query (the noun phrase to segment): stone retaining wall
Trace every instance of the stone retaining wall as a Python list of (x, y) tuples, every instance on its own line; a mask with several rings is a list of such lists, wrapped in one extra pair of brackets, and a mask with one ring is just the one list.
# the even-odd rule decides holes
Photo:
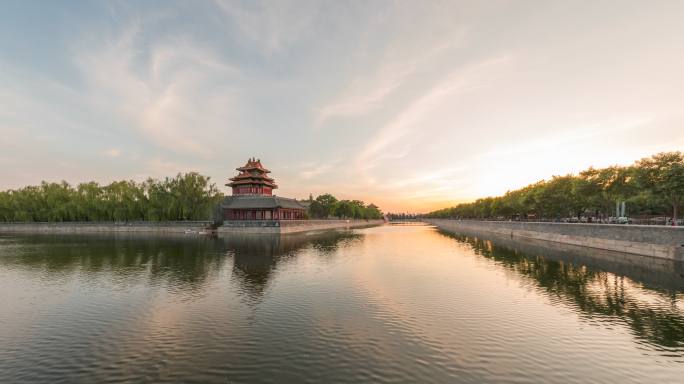
[[(213, 223), (207, 222), (158, 222), (102, 223), (71, 223), (67, 222), (59, 223), (0, 223), (0, 233), (118, 233), (122, 232), (129, 233), (137, 232), (142, 233), (195, 233), (204, 232)], [(383, 220), (284, 220), (277, 222), (272, 222), (267, 225), (258, 225), (248, 222), (233, 222), (218, 228), (217, 233), (223, 235), (234, 233), (281, 234), (333, 229), (355, 228), (382, 224)]]
[(75, 223), (71, 222), (55, 223), (0, 223), (0, 233), (109, 233), (113, 232), (136, 233), (152, 232), (157, 233), (174, 233), (201, 232), (211, 224), (211, 222), (194, 222), (140, 222), (118, 223)]
[(573, 245), (534, 239), (518, 237), (513, 238), (489, 232), (485, 233), (469, 233), (453, 234), (449, 231), (446, 235), (454, 237), (472, 244), (478, 241), (482, 241), (499, 250), (505, 249), (531, 257), (541, 256), (548, 260), (568, 262), (576, 266), (585, 265), (600, 270), (607, 271), (639, 281), (651, 286), (664, 287), (671, 289), (684, 290), (684, 262), (670, 259), (652, 257)]
[(356, 228), (383, 224), (383, 220), (290, 220), (288, 221), (281, 221), (281, 233), (292, 233), (310, 231), (332, 229)]
[(334, 229), (356, 228), (361, 227), (379, 225), (383, 223), (383, 220), (282, 220), (272, 225), (264, 226), (256, 225), (246, 222), (242, 224), (238, 221), (227, 223), (217, 229), (217, 234), (224, 235), (234, 233), (278, 233), (282, 234)]
[(684, 260), (684, 227), (596, 224), (510, 222), (463, 220), (433, 219), (425, 220), (444, 230), (455, 233), (493, 233), (514, 238), (516, 237), (534, 239), (594, 248), (635, 254), (675, 260)]

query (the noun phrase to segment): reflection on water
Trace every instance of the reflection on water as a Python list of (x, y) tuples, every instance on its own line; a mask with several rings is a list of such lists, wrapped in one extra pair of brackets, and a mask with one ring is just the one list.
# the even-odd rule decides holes
[(22, 237), (4, 237), (0, 243), (4, 254), (0, 258), (0, 266), (9, 269), (24, 269), (44, 278), (61, 277), (77, 274), (111, 273), (120, 282), (135, 282), (142, 278), (157, 282), (164, 281), (179, 289), (200, 289), (204, 281), (222, 265), (221, 245), (209, 238), (157, 237), (124, 236), (120, 237), (98, 236), (78, 236), (72, 235), (60, 236), (39, 235)]
[[(684, 345), (684, 316), (678, 306), (678, 298), (681, 299), (684, 280), (681, 262), (668, 262), (633, 256), (631, 262), (620, 264), (610, 263), (611, 256), (625, 260), (624, 255), (618, 253), (584, 249), (556, 244), (552, 246), (533, 241), (507, 241), (504, 237), (493, 242), (472, 236), (444, 234), (470, 245), (477, 254), (494, 260), (524, 276), (532, 278), (548, 295), (571, 304), (580, 310), (583, 315), (590, 319), (597, 317), (602, 322), (626, 323), (639, 339), (658, 348), (680, 350)], [(656, 302), (643, 297), (635, 287), (643, 287), (641, 283), (628, 278), (634, 272), (657, 287), (651, 291)], [(595, 268), (602, 265), (611, 265), (611, 272), (599, 269), (591, 269), (584, 265), (573, 264), (573, 256), (580, 252), (586, 262)], [(642, 264), (667, 263), (670, 271), (648, 270), (639, 264), (639, 258)]]
[(681, 264), (662, 260), (626, 258), (620, 254), (527, 240), (442, 233), (429, 226), (405, 225), (288, 236), (246, 235), (223, 238), (124, 235), (112, 236), (0, 236), (0, 382), (262, 382), (266, 383), (335, 382), (578, 382), (677, 382), (684, 374), (684, 312), (681, 308), (684, 270)]
[(41, 235), (18, 237), (0, 237), (0, 245), (4, 253), (0, 259), (0, 266), (9, 269), (24, 269), (47, 278), (64, 277), (75, 274), (110, 273), (120, 283), (134, 283), (146, 278), (152, 285), (163, 285), (179, 291), (202, 290), (208, 279), (216, 279), (227, 260), (232, 261), (232, 272), (241, 285), (240, 290), (251, 296), (262, 294), (273, 272), (279, 263), (285, 262), (303, 248), (310, 247), (322, 254), (334, 252), (339, 245), (361, 237), (357, 234), (340, 230), (310, 234), (295, 234), (284, 236), (270, 234), (260, 235), (236, 235), (228, 238), (125, 235), (120, 236), (76, 235), (57, 236)]
[(331, 232), (320, 232), (312, 235), (300, 234), (294, 234), (286, 236), (275, 235), (259, 235), (251, 234), (237, 235), (219, 240), (223, 246), (234, 257), (233, 268), (234, 277), (240, 282), (240, 289), (247, 297), (249, 302), (258, 302), (268, 285), (269, 279), (280, 263), (284, 263), (295, 256), (297, 252), (308, 246), (323, 254), (334, 252), (340, 243), (347, 243), (361, 236), (350, 232)]

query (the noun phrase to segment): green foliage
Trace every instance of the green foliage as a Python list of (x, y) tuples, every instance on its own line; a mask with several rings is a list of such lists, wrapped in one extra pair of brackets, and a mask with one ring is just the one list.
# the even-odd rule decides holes
[(555, 176), (550, 180), (544, 180), (517, 190), (507, 192), (504, 196), (486, 198), (429, 213), (428, 217), (451, 218), (494, 218), (505, 219), (530, 217), (552, 219), (586, 216), (605, 217), (612, 216), (616, 201), (626, 201), (632, 214), (663, 215), (671, 214), (675, 219), (684, 199), (684, 156), (680, 151), (657, 154), (637, 161), (634, 165), (625, 167), (615, 166), (600, 169), (590, 168), (577, 175)]
[(313, 218), (329, 218), (333, 217), (338, 218), (369, 219), (381, 219), (383, 215), (381, 211), (373, 203), (366, 206), (364, 202), (357, 200), (338, 200), (330, 194), (323, 194), (314, 199), (310, 199), (311, 202), (308, 211), (308, 217)]
[(338, 202), (336, 198), (330, 194), (323, 194), (312, 200), (308, 212), (310, 217), (317, 218), (326, 218), (334, 215), (335, 206)]
[(94, 182), (82, 183), (74, 187), (65, 182), (57, 183), (42, 182), (40, 186), (30, 186), (20, 189), (0, 192), (0, 221), (7, 222), (123, 221), (147, 220), (152, 221), (207, 220), (213, 207), (217, 204), (222, 196), (214, 184), (210, 183), (211, 178), (192, 172), (161, 180), (149, 179), (141, 184), (131, 181), (116, 181), (104, 186)]
[(678, 209), (683, 201), (684, 195), (684, 155), (680, 152), (671, 152), (667, 153), (660, 153), (649, 158), (645, 158), (637, 162), (636, 166), (639, 171), (636, 174), (636, 180), (646, 191), (650, 192), (652, 196), (658, 196), (664, 198), (672, 207), (674, 219), (677, 218)]

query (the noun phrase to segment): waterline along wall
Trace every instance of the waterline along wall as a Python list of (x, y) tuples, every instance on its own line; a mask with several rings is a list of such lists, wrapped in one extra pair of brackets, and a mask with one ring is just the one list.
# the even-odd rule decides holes
[(60, 222), (38, 223), (0, 223), (0, 233), (4, 232), (9, 233), (120, 233), (150, 233), (184, 233), (188, 231), (193, 231), (198, 232), (204, 230), (209, 227), (212, 223), (211, 221), (189, 221), (167, 222), (148, 222), (143, 221), (139, 222)]
[(449, 232), (468, 234), (491, 233), (512, 238), (526, 238), (628, 253), (674, 260), (684, 260), (684, 227), (596, 224), (513, 222), (439, 219), (426, 219), (427, 222)]
[(278, 233), (282, 234), (324, 230), (354, 228), (378, 225), (382, 224), (384, 220), (279, 220), (237, 220), (233, 221), (224, 221), (223, 225), (217, 229), (218, 236), (234, 233)]
[[(177, 222), (133, 222), (123, 223), (77, 222), (25, 223), (0, 223), (0, 233), (89, 233), (211, 233), (212, 221), (181, 221)], [(220, 236), (241, 233), (270, 234), (283, 234), (335, 229), (356, 228), (383, 224), (383, 220), (285, 220), (279, 221), (263, 220), (246, 221), (227, 221), (215, 231)]]

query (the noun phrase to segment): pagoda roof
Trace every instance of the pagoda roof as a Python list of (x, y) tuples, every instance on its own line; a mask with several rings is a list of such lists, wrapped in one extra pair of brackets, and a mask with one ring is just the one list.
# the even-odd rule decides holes
[(235, 180), (230, 183), (226, 184), (226, 186), (233, 186), (249, 184), (261, 184), (269, 186), (273, 188), (277, 188), (277, 185), (275, 184), (271, 181), (263, 179), (241, 179), (239, 180)]
[(221, 208), (226, 209), (273, 209), (277, 208), (298, 209), (303, 210), (307, 208), (294, 199), (275, 196), (264, 196), (242, 195), (234, 196), (225, 197), (221, 204)]
[(265, 174), (253, 175), (250, 173), (246, 172), (242, 172), (236, 176), (229, 179), (234, 181), (242, 179), (255, 179), (262, 180), (274, 181), (274, 179), (267, 176)]
[(243, 166), (235, 169), (239, 171), (259, 170), (265, 173), (270, 173), (271, 171), (263, 167), (260, 161), (260, 159), (250, 158), (252, 159), (248, 159), (247, 163)]
[(241, 173), (229, 179), (229, 182), (225, 184), (226, 186), (233, 187), (241, 185), (247, 185), (251, 184), (260, 185), (264, 185), (272, 188), (273, 189), (277, 188), (274, 179), (266, 175), (271, 172), (262, 166), (260, 159), (250, 158), (243, 167), (235, 168)]

